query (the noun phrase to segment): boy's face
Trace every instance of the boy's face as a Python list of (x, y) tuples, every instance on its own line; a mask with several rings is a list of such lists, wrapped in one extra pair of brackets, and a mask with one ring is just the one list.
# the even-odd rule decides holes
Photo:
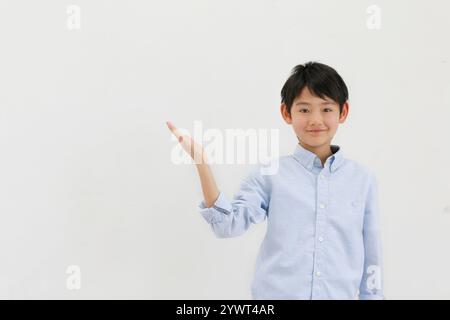
[[(343, 106), (342, 113), (339, 115), (339, 104), (328, 97), (324, 99), (313, 95), (306, 86), (298, 97), (294, 100), (290, 114), (287, 111), (287, 105), (281, 103), (281, 112), (284, 119), (288, 124), (292, 124), (294, 131), (301, 142), (312, 147), (317, 147), (330, 144), (332, 139), (336, 132), (339, 124), (344, 122), (348, 114), (349, 105), (347, 101)], [(322, 130), (320, 131), (313, 131), (315, 130)]]

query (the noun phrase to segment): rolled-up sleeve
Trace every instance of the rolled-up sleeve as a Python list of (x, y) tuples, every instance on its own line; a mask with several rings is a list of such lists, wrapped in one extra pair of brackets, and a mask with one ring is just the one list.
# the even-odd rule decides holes
[(268, 196), (266, 179), (260, 172), (259, 167), (256, 167), (241, 183), (239, 189), (231, 201), (226, 196), (221, 190), (215, 202), (211, 207), (207, 208), (203, 200), (198, 206), (198, 210), (203, 217), (210, 225), (213, 231), (218, 238), (225, 238), (234, 237), (244, 234), (251, 224), (255, 224), (261, 222), (266, 218), (268, 207)]
[(378, 195), (378, 184), (375, 176), (371, 171), (370, 176), (370, 182), (364, 215), (363, 237), (365, 254), (364, 265), (364, 270), (360, 286), (359, 295), (360, 300), (377, 300), (384, 299), (383, 290), (383, 277), (382, 254), (382, 250), (380, 232), (380, 227)]

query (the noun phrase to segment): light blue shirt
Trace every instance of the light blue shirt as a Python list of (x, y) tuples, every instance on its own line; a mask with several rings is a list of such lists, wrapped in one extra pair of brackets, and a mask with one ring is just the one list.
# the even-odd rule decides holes
[(383, 294), (381, 243), (379, 235), (379, 220), (377, 190), (377, 183), (374, 173), (365, 166), (343, 156), (342, 148), (336, 145), (331, 145), (332, 155), (327, 158), (324, 166), (315, 154), (297, 144), (293, 154), (277, 158), (279, 167), (275, 174), (268, 175), (262, 174), (259, 165), (245, 178), (231, 201), (221, 192), (213, 207), (207, 208), (202, 200), (198, 210), (211, 227), (215, 235), (219, 238), (235, 237), (243, 234), (253, 224), (259, 223), (267, 219), (267, 230), (258, 252), (251, 288), (252, 299), (359, 299), (384, 299)]

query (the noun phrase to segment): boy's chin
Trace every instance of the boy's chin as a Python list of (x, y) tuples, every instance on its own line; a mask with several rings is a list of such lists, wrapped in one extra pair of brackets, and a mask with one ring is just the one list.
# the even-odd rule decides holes
[(317, 147), (325, 145), (330, 143), (328, 139), (322, 138), (314, 138), (316, 139), (306, 138), (308, 139), (304, 139), (300, 140), (305, 144), (312, 147)]

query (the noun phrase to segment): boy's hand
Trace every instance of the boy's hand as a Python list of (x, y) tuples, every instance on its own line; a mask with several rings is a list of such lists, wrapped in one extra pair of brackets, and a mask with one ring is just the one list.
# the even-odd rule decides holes
[(203, 147), (194, 141), (193, 138), (188, 135), (184, 135), (180, 133), (178, 129), (168, 120), (166, 123), (171, 132), (175, 135), (185, 151), (189, 154), (196, 164), (204, 164), (207, 162)]

